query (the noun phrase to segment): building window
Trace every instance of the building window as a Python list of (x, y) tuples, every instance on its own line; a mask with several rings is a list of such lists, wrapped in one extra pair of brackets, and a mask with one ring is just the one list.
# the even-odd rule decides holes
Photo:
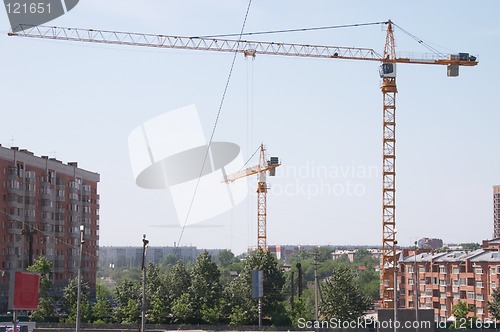
[(460, 286), (463, 286), (467, 285), (467, 278), (460, 278)]
[(484, 314), (484, 309), (482, 308), (477, 308), (477, 314)]
[(475, 299), (474, 292), (470, 291), (468, 291), (467, 294), (467, 299), (472, 300), (474, 300)]
[(483, 281), (476, 281), (476, 287), (479, 288), (483, 288), (484, 286), (484, 285)]
[(459, 274), (460, 270), (459, 272), (459, 268), (458, 266), (454, 266), (452, 269), (452, 273), (455, 274)]
[(485, 300), (484, 299), (484, 298), (483, 294), (476, 294), (476, 300), (481, 301)]
[(418, 273), (425, 273), (425, 267), (419, 267), (418, 271), (420, 272)]
[(413, 278), (409, 278), (408, 281), (408, 285), (414, 285), (414, 282)]
[(446, 267), (444, 266), (439, 266), (439, 273), (444, 274), (446, 274)]
[(477, 274), (483, 274), (483, 269), (480, 267), (475, 267), (474, 271), (476, 275)]

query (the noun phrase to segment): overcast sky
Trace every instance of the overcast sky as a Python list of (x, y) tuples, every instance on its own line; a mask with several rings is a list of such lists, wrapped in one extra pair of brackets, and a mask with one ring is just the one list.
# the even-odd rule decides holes
[[(100, 245), (141, 245), (142, 234), (146, 234), (152, 246), (194, 245), (200, 248), (227, 248), (239, 253), (256, 244), (257, 209), (255, 176), (238, 181), (248, 181), (248, 198), (228, 212), (182, 231), (170, 191), (137, 188), (129, 159), (128, 138), (133, 129), (159, 115), (191, 104), (197, 107), (206, 139), (210, 137), (234, 55), (228, 53), (140, 48), (6, 37), (10, 25), (4, 10), (0, 14), (0, 89), (1, 99), (0, 142), (4, 147), (17, 146), (64, 161), (78, 161), (80, 167), (100, 174)], [(251, 32), (378, 22), (391, 19), (400, 27), (445, 53), (468, 52), (477, 56), (480, 65), (461, 69), (459, 78), (446, 78), (446, 66), (399, 65), (397, 69), (397, 202), (396, 215), (399, 244), (408, 246), (419, 237), (438, 237), (446, 242), (479, 242), (493, 235), (492, 185), (500, 184), (500, 115), (498, 101), (499, 76), (500, 4), (497, 0), (475, 2), (449, 1), (273, 1), (253, 0), (244, 31)], [(275, 178), (269, 178), (267, 233), (269, 244), (360, 244), (381, 245), (382, 195), (382, 97), (377, 62), (283, 57), (260, 55), (254, 60), (238, 55), (213, 141), (237, 143), (241, 148), (245, 162), (263, 141), (271, 154), (283, 160)], [(82, 0), (72, 11), (48, 24), (62, 26), (186, 36), (202, 36), (240, 32), (248, 1)], [(244, 37), (266, 41), (373, 48), (382, 54), (386, 32), (378, 25), (360, 27)], [(398, 28), (394, 33), (398, 52), (427, 52), (425, 48)]]

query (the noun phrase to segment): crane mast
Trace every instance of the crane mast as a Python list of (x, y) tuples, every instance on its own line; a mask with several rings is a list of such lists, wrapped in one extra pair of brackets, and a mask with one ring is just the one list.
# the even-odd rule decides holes
[[(396, 297), (395, 276), (397, 259), (396, 250), (396, 207), (395, 203), (396, 185), (396, 152), (395, 148), (396, 140), (396, 63), (448, 66), (448, 76), (458, 76), (459, 66), (474, 66), (478, 64), (476, 57), (467, 53), (447, 54), (396, 55), (392, 20), (387, 23), (387, 33), (383, 55), (369, 48), (326, 46), (224, 39), (196, 37), (186, 37), (123, 32), (88, 29), (21, 25), (20, 31), (8, 33), (12, 36), (97, 43), (162, 48), (230, 52), (237, 52), (254, 57), (258, 54), (370, 61), (381, 62), (380, 73), (382, 80), (381, 90), (383, 95), (383, 137), (382, 232), (381, 293), (384, 308), (394, 308)], [(264, 181), (260, 177), (257, 190), (258, 196), (258, 247), (266, 249), (266, 200), (267, 186), (265, 180), (265, 172), (259, 172), (264, 165), (262, 161), (263, 147), (261, 147), (261, 161), (259, 167), (246, 169), (227, 177), (226, 181), (233, 181), (237, 178), (257, 173), (264, 176)]]
[(397, 245), (395, 228), (396, 224), (396, 190), (395, 186), (396, 170), (396, 98), (397, 91), (396, 80), (395, 44), (393, 32), (392, 22), (388, 21), (386, 40), (384, 51), (384, 61), (381, 66), (380, 73), (382, 80), (381, 88), (383, 96), (383, 167), (382, 171), (383, 185), (382, 192), (383, 196), (382, 207), (382, 248), (381, 271), (381, 295), (383, 302), (382, 304), (384, 308), (393, 308), (396, 303), (395, 269), (397, 268), (396, 261), (396, 245)]

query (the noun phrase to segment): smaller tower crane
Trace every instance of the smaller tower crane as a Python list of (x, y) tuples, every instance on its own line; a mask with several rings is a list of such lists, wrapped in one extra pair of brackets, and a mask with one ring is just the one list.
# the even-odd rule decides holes
[(233, 182), (238, 179), (256, 174), (258, 175), (258, 181), (257, 192), (258, 196), (257, 200), (258, 204), (257, 216), (258, 222), (258, 226), (257, 247), (265, 251), (267, 250), (267, 219), (266, 221), (267, 214), (266, 199), (268, 188), (266, 180), (266, 172), (269, 172), (269, 176), (275, 176), (276, 172), (276, 167), (280, 166), (281, 164), (278, 157), (272, 157), (268, 160), (266, 160), (265, 152), (266, 150), (262, 143), (260, 146), (260, 156), (258, 164), (241, 170), (235, 173), (225, 176), (222, 182), (226, 183)]

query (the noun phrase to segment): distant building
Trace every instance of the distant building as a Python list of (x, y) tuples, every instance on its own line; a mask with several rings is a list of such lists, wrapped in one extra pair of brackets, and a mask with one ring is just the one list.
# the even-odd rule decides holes
[(97, 265), (99, 233), (99, 196), (97, 192), (97, 184), (100, 179), (99, 174), (79, 168), (76, 162), (65, 164), (58, 160), (45, 156), (37, 157), (30, 151), (13, 147), (9, 149), (0, 145), (0, 187), (0, 239), (0, 258), (2, 274), (0, 281), (0, 312), (6, 312), (9, 284), (16, 271), (25, 271), (31, 261), (35, 261), (43, 255), (52, 263), (52, 283), (56, 293), (60, 293), (72, 278), (76, 278), (79, 262), (80, 226), (84, 225), (84, 241), (82, 264), (82, 280), (90, 284), (91, 290), (95, 290)]
[(494, 233), (493, 237), (496, 238), (500, 238), (500, 185), (498, 185), (493, 187), (493, 202), (494, 222)]
[(290, 255), (300, 250), (300, 246), (284, 245), (269, 245), (268, 247), (268, 251), (275, 254), (277, 259), (285, 261)]
[(354, 260), (355, 252), (356, 252), (355, 250), (337, 249), (338, 250), (334, 250), (331, 255), (333, 260), (336, 260), (342, 257), (342, 256), (346, 256), (350, 262), (353, 262)]
[(439, 249), (443, 247), (443, 241), (442, 239), (430, 238), (422, 238), (418, 240), (417, 244), (419, 248), (434, 249)]
[(418, 307), (422, 309), (434, 309), (435, 320), (445, 320), (452, 316), (452, 308), (461, 300), (474, 307), (474, 312), (469, 313), (469, 317), (475, 317), (482, 321), (492, 318), (488, 311), (487, 302), (492, 300), (491, 292), (500, 285), (500, 238), (484, 241), (481, 248), (473, 251), (454, 251), (435, 253), (437, 252), (414, 252), (402, 251), (398, 264), (398, 271), (399, 307), (404, 308), (415, 308), (415, 301), (418, 296)]
[[(334, 260), (338, 259), (343, 256), (346, 255), (348, 259), (351, 263), (353, 262), (358, 250), (359, 249), (337, 249), (332, 252), (332, 259)], [(379, 260), (380, 260), (381, 256), (381, 249), (377, 248), (363, 248), (371, 254), (372, 258)]]
[[(130, 246), (105, 246), (100, 248), (99, 262), (100, 266), (125, 267), (133, 268), (134, 267), (140, 267), (142, 261), (143, 247), (141, 246), (134, 247)], [(172, 247), (152, 247), (147, 248), (146, 257), (148, 263), (158, 264), (162, 262), (162, 260), (169, 256), (173, 256), (186, 262), (194, 262), (200, 253), (207, 251), (212, 256), (216, 256), (220, 251), (220, 249), (198, 249), (194, 246)]]

